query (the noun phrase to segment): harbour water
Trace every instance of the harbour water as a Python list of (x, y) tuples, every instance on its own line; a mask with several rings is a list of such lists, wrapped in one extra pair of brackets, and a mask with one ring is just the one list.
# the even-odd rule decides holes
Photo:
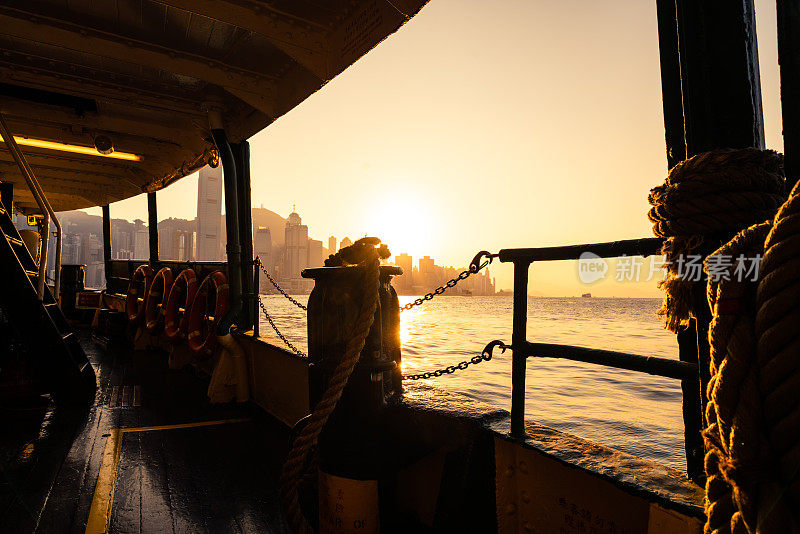
[[(528, 359), (526, 391), (526, 419), (533, 421), (639, 456), (654, 460), (674, 468), (685, 470), (680, 385), (678, 381), (635, 372), (549, 358)], [(532, 341), (569, 344), (677, 359), (678, 353), (675, 336), (664, 330), (655, 313), (660, 304), (660, 299), (572, 298), (528, 297), (528, 339)], [(475, 297), (442, 296), (401, 314), (404, 374), (419, 373), (458, 363), (480, 352), (488, 341), (498, 339), (511, 343), (512, 297)], [(496, 349), (494, 359), (426, 382), (449, 389), (498, 407), (510, 410), (511, 376), (511, 356)], [(261, 297), (280, 329), (301, 350), (307, 350), (305, 313), (280, 296), (270, 295)], [(274, 333), (262, 315), (260, 327), (262, 337), (273, 337)], [(400, 297), (401, 306), (414, 297)], [(307, 297), (297, 297), (304, 304)]]

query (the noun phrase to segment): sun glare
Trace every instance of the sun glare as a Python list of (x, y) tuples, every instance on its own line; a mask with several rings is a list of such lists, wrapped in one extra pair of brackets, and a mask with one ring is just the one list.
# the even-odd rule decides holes
[(378, 237), (387, 244), (393, 255), (407, 253), (416, 256), (434, 253), (437, 240), (437, 223), (434, 213), (421, 207), (415, 199), (394, 196), (392, 199), (371, 203), (372, 209), (366, 214), (364, 227), (369, 235)]

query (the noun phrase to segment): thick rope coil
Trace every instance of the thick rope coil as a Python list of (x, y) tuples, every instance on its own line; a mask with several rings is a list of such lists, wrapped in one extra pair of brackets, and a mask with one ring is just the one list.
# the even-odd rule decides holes
[(800, 187), (795, 187), (789, 199), (780, 209), (774, 220), (748, 228), (713, 254), (752, 258), (763, 254), (757, 282), (739, 280), (733, 276), (735, 264), (729, 270), (730, 280), (708, 280), (708, 296), (715, 314), (708, 333), (711, 349), (711, 377), (708, 388), (707, 428), (704, 434), (706, 449), (706, 533), (800, 533), (800, 346)]
[(360, 264), (364, 270), (364, 299), (343, 356), (336, 368), (321, 399), (316, 406), (307, 424), (299, 433), (284, 465), (281, 480), (281, 490), (284, 510), (291, 526), (295, 532), (303, 534), (313, 534), (313, 530), (301, 510), (299, 499), (299, 490), (309, 463), (309, 454), (316, 446), (319, 436), (329, 417), (334, 410), (358, 361), (373, 322), (378, 303), (380, 252), (373, 248), (371, 252), (365, 248), (361, 253), (367, 256)]
[(697, 155), (676, 165), (670, 172), (664, 184), (651, 190), (648, 200), (652, 206), (647, 216), (654, 223), (653, 231), (656, 236), (667, 238), (661, 251), (667, 256), (668, 266), (667, 278), (658, 284), (666, 293), (664, 304), (658, 314), (664, 316), (667, 328), (676, 333), (693, 315), (692, 281), (685, 278), (679, 270), (690, 255), (713, 250), (743, 228), (770, 218), (786, 198), (782, 156), (773, 150), (743, 149), (720, 149)]

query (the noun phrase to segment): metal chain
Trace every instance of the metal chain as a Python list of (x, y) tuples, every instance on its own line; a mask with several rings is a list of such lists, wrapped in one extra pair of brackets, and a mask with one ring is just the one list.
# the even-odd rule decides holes
[[(433, 291), (428, 293), (401, 307), (400, 308), (400, 313), (422, 304), (426, 301), (432, 300), (436, 296), (440, 295), (448, 289), (455, 287), (459, 282), (480, 271), (491, 263), (496, 254), (491, 254), (485, 251), (481, 251), (475, 256), (467, 269), (461, 272), (458, 276), (447, 281), (445, 285), (438, 287)], [(483, 256), (487, 256), (487, 260), (481, 263), (480, 261)]]
[(451, 374), (459, 370), (464, 370), (468, 368), (470, 364), (476, 365), (484, 361), (490, 361), (492, 358), (492, 353), (495, 346), (500, 346), (504, 353), (507, 347), (499, 341), (490, 342), (480, 355), (474, 355), (471, 359), (463, 361), (458, 364), (448, 366), (444, 368), (433, 371), (410, 375), (403, 375), (401, 379), (410, 381), (438, 377), (447, 374)]
[(261, 308), (266, 318), (273, 329), (279, 337), (293, 352), (299, 356), (303, 357), (307, 357), (307, 354), (300, 350), (287, 339), (280, 331), (274, 322), (259, 295), (258, 301)]
[(278, 284), (264, 267), (259, 258), (257, 257), (255, 261), (266, 276), (275, 288), (286, 298), (296, 306), (302, 310), (307, 311), (307, 307), (299, 302), (293, 298), (282, 288)]

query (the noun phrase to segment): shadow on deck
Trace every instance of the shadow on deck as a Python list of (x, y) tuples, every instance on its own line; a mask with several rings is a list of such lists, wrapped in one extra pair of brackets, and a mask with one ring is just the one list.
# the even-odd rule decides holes
[(87, 409), (57, 408), (52, 404), (40, 410), (18, 410), (0, 409), (3, 431), (0, 435), (0, 524), (5, 532), (103, 532), (107, 528), (115, 532), (201, 532), (288, 531), (281, 512), (278, 483), (290, 429), (252, 404), (211, 405), (206, 395), (208, 380), (189, 368), (179, 371), (168, 370), (165, 353), (116, 348), (107, 350), (86, 334), (81, 341), (98, 376), (98, 389), (93, 405)]

